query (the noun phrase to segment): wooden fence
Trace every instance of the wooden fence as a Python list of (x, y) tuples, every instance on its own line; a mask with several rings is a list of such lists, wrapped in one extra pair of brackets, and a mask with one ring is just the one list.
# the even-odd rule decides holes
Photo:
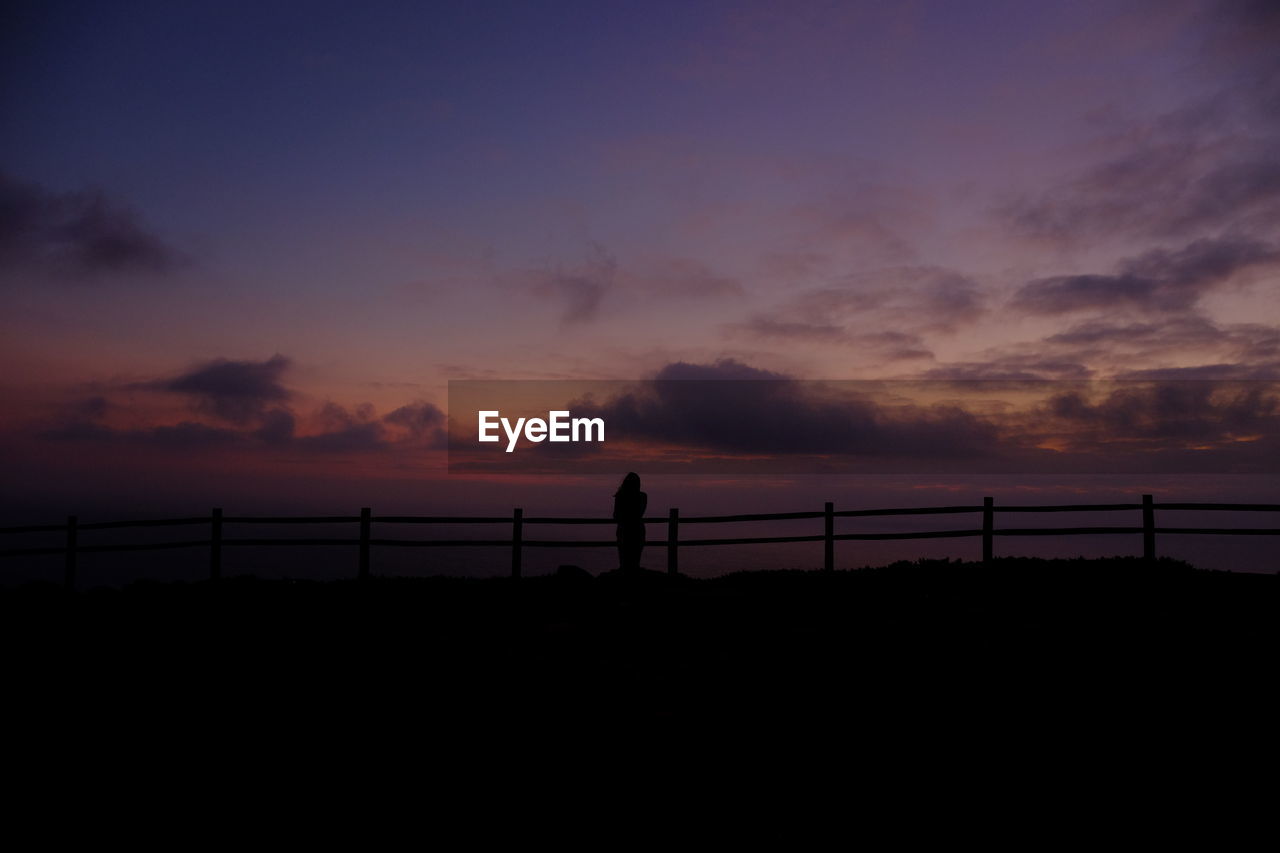
[[(1155, 503), (1151, 495), (1143, 495), (1139, 503), (1063, 505), (996, 506), (992, 497), (984, 497), (982, 505), (846, 510), (836, 511), (829, 501), (822, 511), (681, 517), (677, 508), (670, 509), (667, 516), (644, 518), (647, 524), (666, 524), (666, 539), (648, 540), (646, 546), (667, 548), (667, 572), (678, 573), (679, 548), (723, 545), (824, 542), (824, 570), (834, 570), (836, 541), (982, 537), (982, 560), (993, 559), (993, 541), (996, 536), (1142, 535), (1144, 558), (1155, 559), (1155, 534), (1277, 535), (1280, 528), (1222, 528), (1156, 527), (1155, 510), (1279, 512), (1280, 504), (1196, 503)], [(62, 546), (0, 550), (0, 557), (48, 554), (65, 554), (64, 583), (69, 589), (75, 586), (78, 554), (87, 553), (208, 547), (210, 580), (221, 578), (223, 546), (358, 546), (358, 578), (369, 578), (372, 547), (505, 547), (511, 549), (511, 577), (521, 577), (524, 548), (616, 547), (615, 540), (545, 540), (524, 538), (524, 525), (555, 524), (609, 525), (617, 522), (606, 518), (525, 517), (520, 507), (510, 516), (464, 517), (440, 516), (374, 516), (367, 506), (354, 516), (224, 516), (219, 507), (206, 516), (152, 520), (79, 523), (77, 516), (69, 516), (65, 524), (0, 528), (0, 535), (63, 532), (66, 540)], [(982, 528), (899, 532), (835, 533), (835, 518), (981, 513)], [(823, 534), (790, 536), (680, 539), (681, 525), (809, 519), (824, 519)], [(1030, 513), (1124, 511), (1140, 511), (1142, 523), (1137, 526), (995, 528), (995, 513)], [(509, 539), (389, 539), (372, 537), (374, 525), (510, 524)], [(187, 526), (206, 525), (208, 538), (134, 544), (79, 544), (80, 532), (121, 528)], [(358, 524), (358, 538), (225, 538), (223, 526), (264, 524)]]

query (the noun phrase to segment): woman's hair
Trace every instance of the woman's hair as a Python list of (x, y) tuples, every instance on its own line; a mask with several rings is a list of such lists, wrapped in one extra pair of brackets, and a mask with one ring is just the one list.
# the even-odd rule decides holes
[(626, 492), (638, 492), (640, 489), (640, 477), (634, 472), (629, 472), (623, 479), (618, 489), (614, 496), (616, 497)]

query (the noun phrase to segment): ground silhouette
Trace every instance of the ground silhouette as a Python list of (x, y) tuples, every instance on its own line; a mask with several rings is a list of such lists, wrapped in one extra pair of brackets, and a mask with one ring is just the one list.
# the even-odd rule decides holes
[[(544, 774), (570, 763), (580, 780), (614, 777), (653, 779), (674, 803), (645, 810), (629, 837), (669, 838), (669, 820), (708, 795), (689, 766), (730, 778), (769, 779), (795, 791), (842, 773), (841, 792), (857, 782), (862, 796), (900, 800), (901, 792), (936, 784), (948, 798), (997, 765), (1015, 779), (1068, 779), (1057, 768), (1123, 759), (1151, 778), (1232, 750), (1258, 748), (1235, 721), (1268, 706), (1280, 623), (1280, 576), (1202, 571), (1170, 559), (1048, 560), (1003, 558), (989, 564), (922, 560), (854, 571), (764, 571), (697, 579), (654, 572), (590, 574), (570, 570), (521, 580), (438, 578), (316, 582), (229, 578), (217, 583), (140, 583), (68, 594), (52, 583), (0, 589), (9, 726), (48, 768), (52, 747), (133, 762), (143, 749), (195, 767), (239, 757), (325, 772), (379, 758), (478, 797), (506, 791), (496, 768), (518, 768), (525, 786), (546, 785)], [(762, 822), (714, 826), (717, 840), (794, 839), (804, 826)], [(391, 785), (356, 769), (343, 784)], [(1093, 795), (1118, 780), (1096, 775), (1089, 782)]]

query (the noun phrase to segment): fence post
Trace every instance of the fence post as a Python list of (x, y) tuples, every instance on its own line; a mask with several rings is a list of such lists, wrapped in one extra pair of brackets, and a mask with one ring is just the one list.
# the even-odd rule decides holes
[(371, 508), (365, 507), (361, 509), (360, 518), (359, 570), (359, 579), (363, 581), (369, 579), (370, 561), (371, 515)]
[(824, 571), (834, 571), (834, 507), (833, 502), (826, 502), (824, 508)]
[(1143, 555), (1145, 560), (1155, 560), (1155, 540), (1153, 496), (1145, 493), (1142, 497), (1143, 527)]
[(77, 529), (78, 523), (77, 516), (72, 515), (67, 517), (66, 533), (64, 579), (64, 588), (68, 591), (74, 590), (76, 580), (77, 558)]
[(523, 512), (522, 508), (514, 508), (513, 513), (512, 542), (511, 571), (511, 578), (520, 578), (522, 570), (522, 540)]
[(210, 581), (219, 581), (221, 574), (222, 518), (222, 508), (213, 508), (211, 513), (210, 562)]
[(670, 508), (668, 520), (667, 541), (667, 568), (668, 574), (678, 574), (678, 508)]
[(984, 563), (990, 563), (993, 558), (993, 541), (994, 513), (993, 508), (994, 498), (989, 496), (983, 498), (982, 558)]

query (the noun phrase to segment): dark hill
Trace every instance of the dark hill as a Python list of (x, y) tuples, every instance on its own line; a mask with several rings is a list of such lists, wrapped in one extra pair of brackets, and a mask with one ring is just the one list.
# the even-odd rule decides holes
[(0, 591), (9, 733), (47, 760), (53, 748), (98, 757), (106, 768), (157, 753), (182, 769), (269, 760), (330, 779), (333, 766), (358, 767), (342, 784), (387, 785), (387, 763), (458, 791), (502, 793), (514, 761), (525, 789), (568, 762), (588, 787), (593, 774), (656, 777), (682, 803), (704, 795), (690, 766), (753, 779), (765, 768), (782, 787), (815, 784), (814, 766), (884, 793), (922, 785), (944, 786), (948, 797), (999, 765), (1005, 791), (1066, 766), (1091, 773), (1091, 791), (1123, 783), (1097, 767), (1138, 767), (1147, 779), (1221, 755), (1256, 755), (1258, 723), (1268, 718), (1280, 629), (1280, 576), (1208, 572), (1175, 561), (998, 559), (992, 565), (939, 561), (842, 572), (782, 571), (739, 573), (705, 581), (655, 574), (590, 577), (573, 571), (520, 581), (431, 578), (320, 583), (231, 579), (215, 584), (140, 583), (68, 596), (50, 585)]
[(240, 702), (248, 709), (325, 694), (381, 696), (426, 718), (478, 712), (518, 720), (610, 717), (691, 721), (706, 713), (793, 705), (803, 697), (824, 712), (849, 703), (865, 708), (912, 695), (926, 702), (1040, 690), (1070, 693), (1076, 702), (1117, 691), (1145, 701), (1141, 682), (1163, 691), (1212, 681), (1274, 650), (1280, 637), (1280, 576), (1200, 571), (1176, 561), (1008, 559), (982, 564), (930, 560), (848, 572), (782, 571), (739, 573), (702, 581), (653, 573), (592, 578), (573, 573), (521, 580), (383, 579), (319, 583), (232, 578), (215, 585), (147, 582), (65, 596), (55, 587), (31, 586), (0, 592), (9, 658), (23, 679), (94, 685), (123, 699), (128, 692), (200, 690), (212, 703)]

